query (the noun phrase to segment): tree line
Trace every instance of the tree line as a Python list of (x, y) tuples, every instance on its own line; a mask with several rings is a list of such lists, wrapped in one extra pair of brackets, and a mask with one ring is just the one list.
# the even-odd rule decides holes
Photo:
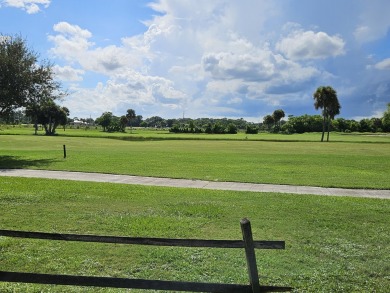
[[(137, 115), (131, 120), (127, 120), (127, 124), (122, 126), (122, 130), (125, 131), (125, 127), (134, 127), (163, 128), (175, 133), (186, 133), (233, 134), (239, 132), (245, 132), (249, 134), (254, 134), (260, 132), (280, 133), (285, 134), (316, 132), (322, 132), (324, 129), (324, 119), (323, 115), (310, 115), (306, 114), (299, 116), (289, 115), (287, 120), (282, 120), (285, 116), (284, 110), (278, 109), (271, 114), (264, 116), (262, 123), (249, 122), (242, 118), (238, 119), (220, 118), (201, 118), (193, 119), (189, 118), (167, 119), (158, 116), (154, 116), (143, 120), (142, 115)], [(382, 132), (390, 132), (390, 102), (387, 109), (381, 118), (366, 118), (359, 121), (351, 119), (338, 118), (329, 120), (329, 122), (325, 119), (325, 128), (330, 131), (345, 132), (345, 133), (356, 132), (369, 132), (373, 133)], [(94, 122), (98, 125), (105, 126), (100, 122), (103, 117), (110, 118), (114, 125), (120, 121), (120, 117), (116, 117), (109, 112), (106, 112)], [(104, 130), (109, 132), (109, 127)]]

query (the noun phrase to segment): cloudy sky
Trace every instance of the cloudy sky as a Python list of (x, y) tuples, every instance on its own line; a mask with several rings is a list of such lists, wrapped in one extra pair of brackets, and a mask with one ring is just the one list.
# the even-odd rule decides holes
[(124, 115), (129, 107), (144, 117), (159, 116), (167, 118), (231, 117), (257, 122), (276, 109), (283, 109), (287, 115), (319, 114), (314, 108), (312, 95), (318, 86), (329, 85), (336, 90), (342, 107), (340, 117), (355, 119), (380, 117), (390, 101), (390, 1), (386, 0), (195, 0), (150, 0), (146, 1), (116, 0), (0, 0), (0, 35), (21, 35), (41, 58), (52, 60), (57, 77), (70, 94), (63, 103), (71, 112), (71, 117), (96, 118), (106, 111), (111, 111), (116, 115)]

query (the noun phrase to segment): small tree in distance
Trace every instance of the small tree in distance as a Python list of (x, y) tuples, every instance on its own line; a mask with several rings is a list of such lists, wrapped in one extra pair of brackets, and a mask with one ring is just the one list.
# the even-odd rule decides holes
[(387, 104), (387, 109), (384, 113), (382, 119), (383, 130), (386, 131), (390, 131), (390, 103)]
[(274, 117), (270, 115), (266, 115), (265, 117), (264, 115), (263, 122), (266, 126), (267, 124), (268, 131), (270, 131), (272, 126), (275, 122)]
[(129, 124), (130, 122), (130, 131), (132, 134), (132, 123), (133, 119), (135, 119), (137, 117), (135, 111), (132, 109), (128, 109), (127, 112), (126, 117), (128, 121)]
[(273, 118), (275, 123), (275, 127), (276, 125), (280, 126), (280, 123), (281, 119), (285, 117), (285, 114), (283, 110), (281, 109), (277, 109), (279, 110), (275, 110), (272, 115)]
[(105, 132), (107, 128), (111, 123), (113, 118), (113, 116), (112, 112), (104, 112), (101, 116), (96, 119), (96, 122), (97, 124), (102, 126), (103, 127), (103, 131)]
[(329, 141), (330, 122), (334, 117), (340, 113), (340, 109), (341, 107), (337, 97), (337, 93), (332, 87), (328, 86), (321, 86), (317, 88), (316, 92), (314, 92), (313, 97), (315, 101), (314, 105), (316, 110), (322, 109), (323, 121), (322, 133), (321, 140), (323, 143), (325, 130), (327, 129), (328, 134), (327, 135), (327, 141)]

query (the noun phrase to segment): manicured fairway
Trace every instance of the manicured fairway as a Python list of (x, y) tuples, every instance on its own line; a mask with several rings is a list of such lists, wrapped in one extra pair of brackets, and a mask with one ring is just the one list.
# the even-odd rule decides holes
[[(138, 128), (131, 131), (128, 128), (125, 133), (119, 132), (110, 133), (102, 131), (101, 127), (90, 127), (92, 128), (73, 129), (57, 129), (57, 135), (64, 137), (84, 137), (109, 138), (127, 140), (241, 140), (264, 141), (291, 141), (314, 142), (320, 141), (321, 133), (308, 133), (287, 135), (281, 134), (266, 133), (262, 132), (258, 134), (248, 134), (241, 132), (234, 134), (183, 134), (171, 133), (167, 130), (161, 129)], [(330, 138), (330, 142), (363, 142), (390, 143), (390, 134), (376, 133), (331, 133)], [(18, 126), (4, 125), (0, 125), (0, 135), (33, 135), (34, 131), (32, 125)], [(39, 130), (37, 135), (43, 136), (45, 131)]]
[[(389, 292), (390, 250), (389, 242), (390, 228), (390, 200), (289, 195), (132, 186), (116, 184), (57, 181), (53, 180), (0, 177), (0, 221), (2, 229), (10, 229), (49, 232), (133, 236), (211, 239), (242, 239), (238, 220), (247, 216), (252, 222), (253, 233), (256, 240), (286, 240), (286, 251), (257, 250), (257, 255), (261, 282), (265, 284), (288, 285), (295, 287), (297, 292)], [(2, 270), (84, 275), (90, 275), (209, 282), (247, 283), (245, 258), (242, 250), (163, 248), (99, 244), (66, 243), (53, 241), (16, 239), (0, 237), (0, 262)], [(0, 292), (95, 292), (99, 290), (73, 287), (26, 285), (20, 284), (0, 283)], [(117, 292), (121, 290), (101, 290), (101, 292)]]
[[(68, 137), (57, 136), (52, 137), (25, 135), (0, 135), (0, 168), (28, 168), (111, 173), (163, 177), (199, 179), (217, 181), (230, 181), (335, 187), (390, 189), (390, 143), (382, 142), (334, 142), (330, 143), (310, 142), (298, 142), (227, 140), (148, 140), (130, 141), (102, 138)], [(63, 159), (63, 145), (67, 147), (67, 158)]]

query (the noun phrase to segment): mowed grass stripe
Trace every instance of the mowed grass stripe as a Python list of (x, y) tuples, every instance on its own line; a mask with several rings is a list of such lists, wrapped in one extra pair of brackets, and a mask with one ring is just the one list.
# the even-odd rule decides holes
[[(241, 141), (189, 140), (129, 141), (99, 138), (67, 137), (53, 137), (17, 135), (0, 135), (0, 168), (25, 168), (93, 172), (147, 176), (224, 181), (300, 185), (330, 187), (390, 189), (390, 143), (354, 143), (334, 142), (330, 143), (310, 142)], [(63, 144), (67, 147), (67, 158), (63, 159)]]

